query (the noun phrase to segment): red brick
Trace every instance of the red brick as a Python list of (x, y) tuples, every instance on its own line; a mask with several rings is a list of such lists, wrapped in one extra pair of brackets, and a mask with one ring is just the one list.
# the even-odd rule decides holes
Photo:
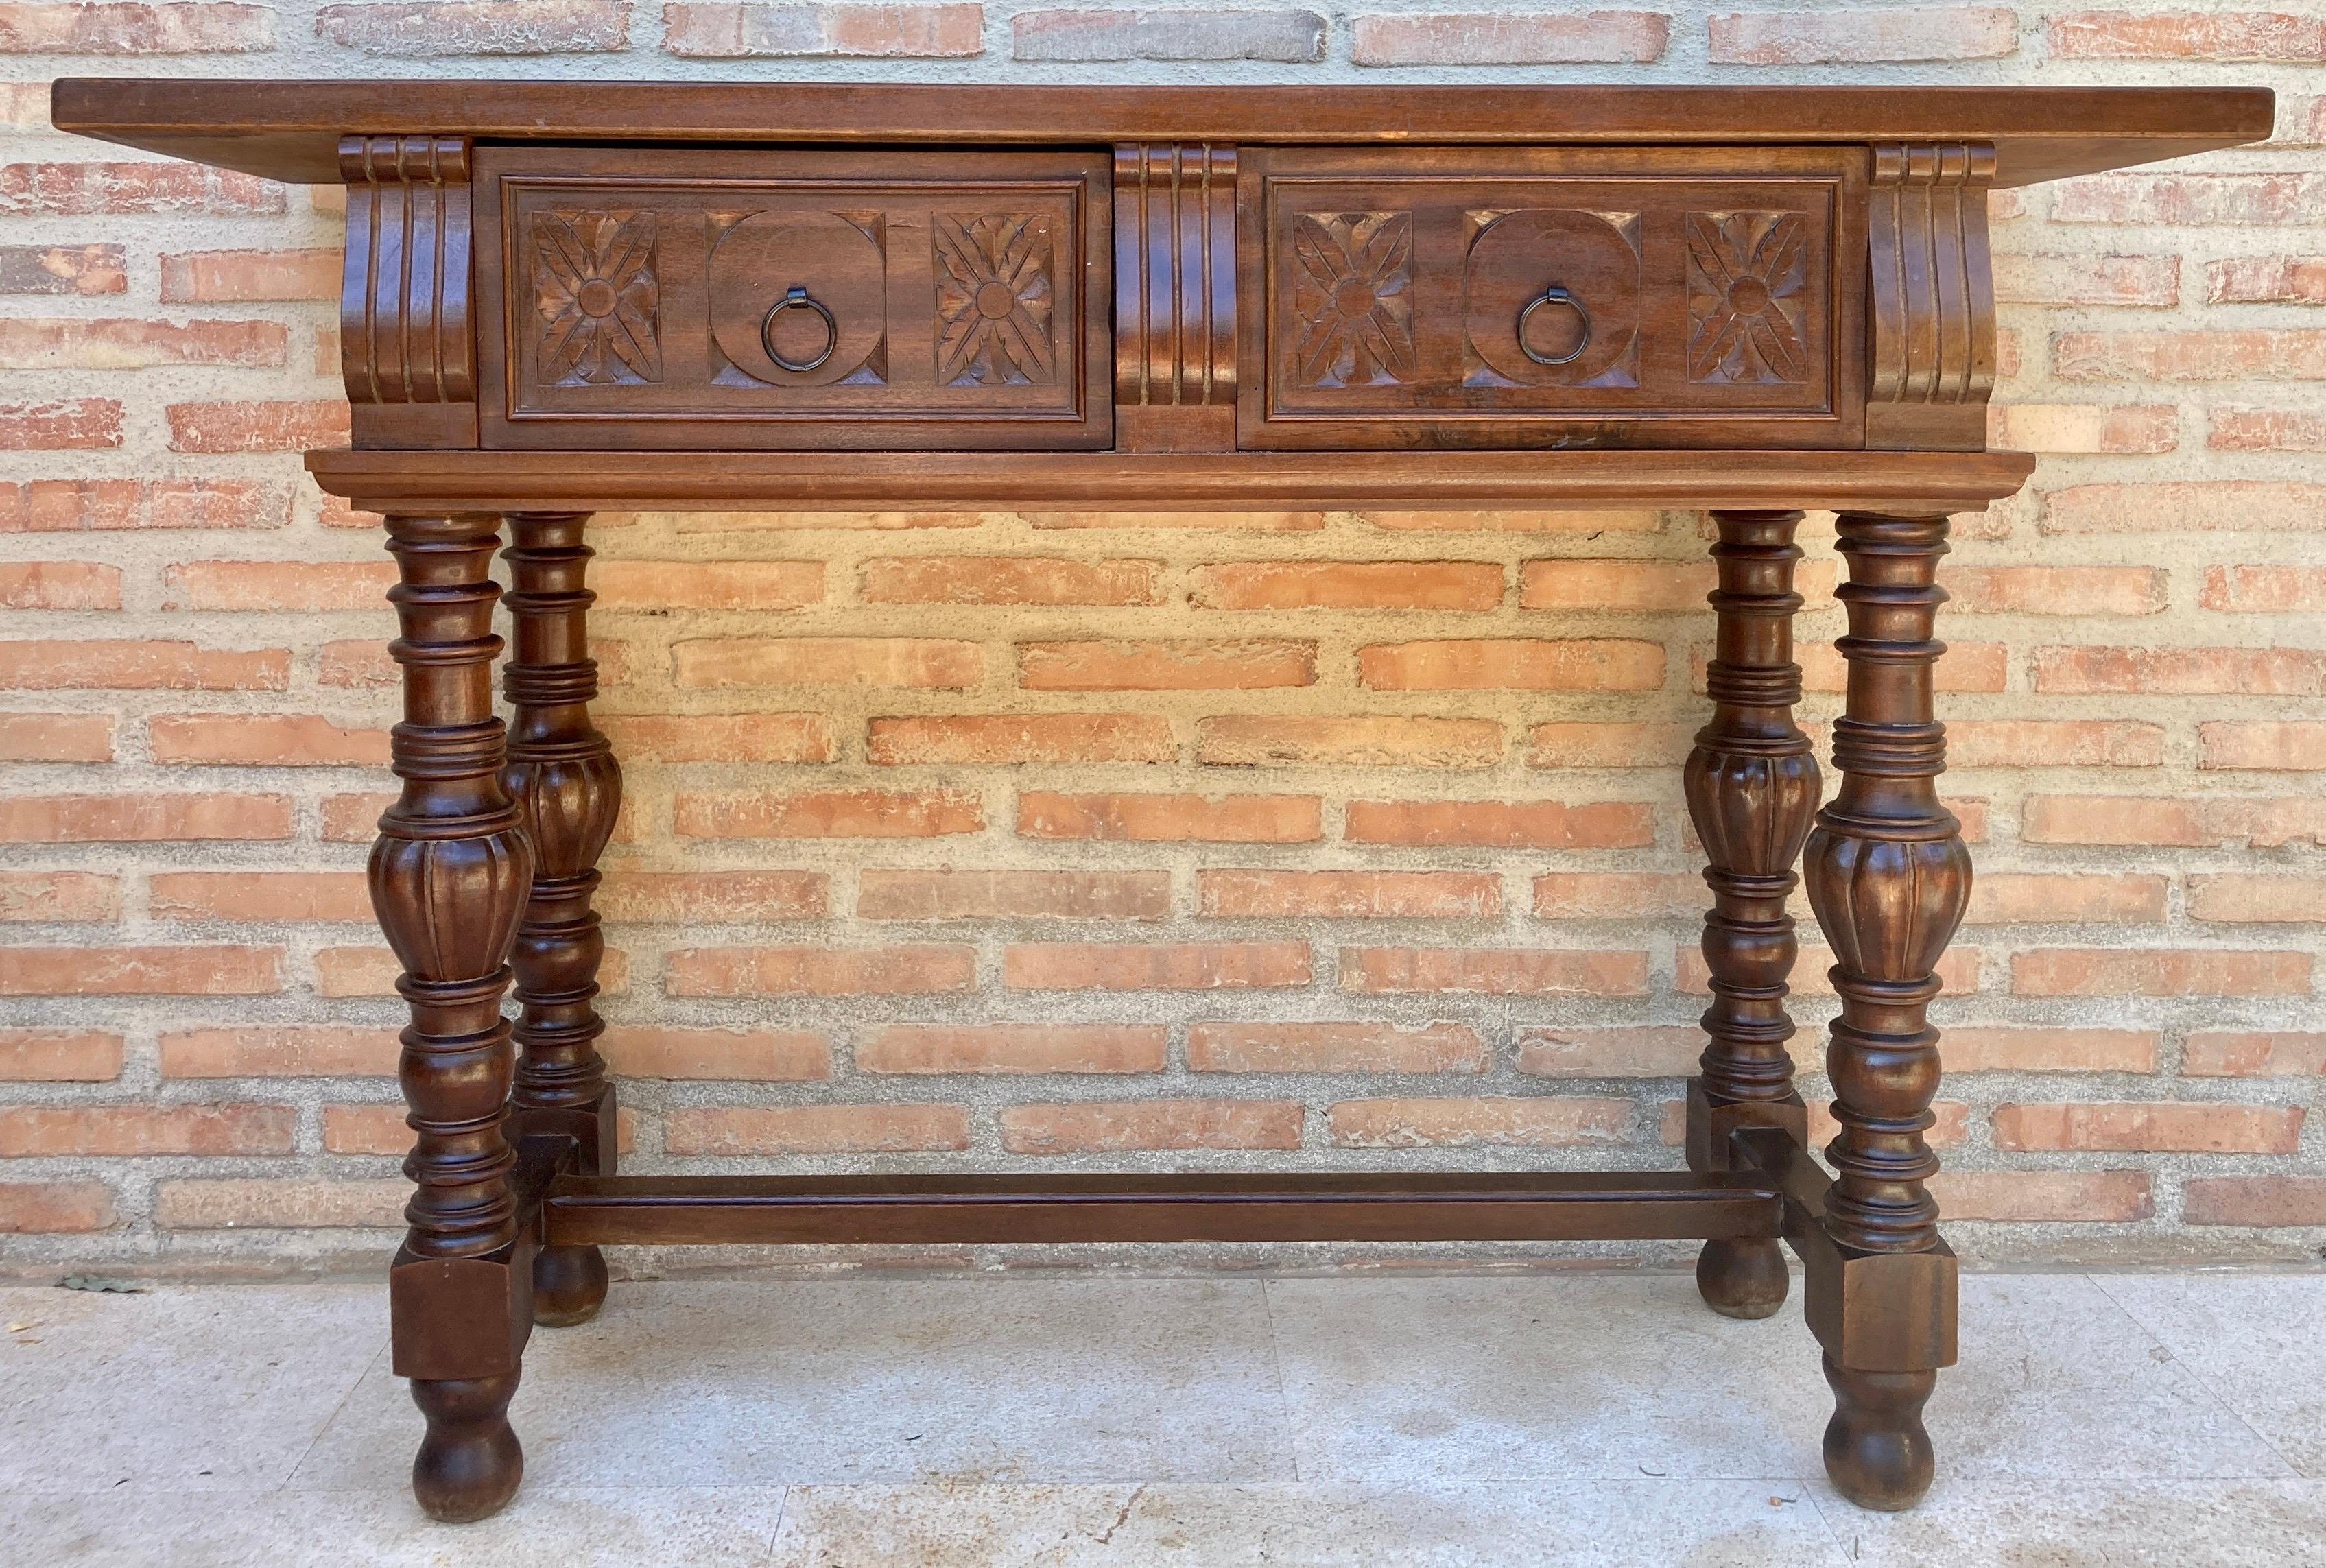
[(814, 713), (745, 713), (695, 715), (596, 715), (597, 725), (615, 741), (619, 755), (627, 759), (660, 762), (720, 762), (822, 763), (833, 760), (834, 754), (827, 717)]
[(958, 1151), (969, 1146), (966, 1109), (954, 1105), (840, 1105), (775, 1109), (746, 1108), (684, 1108), (665, 1114), (665, 1151), (674, 1155), (708, 1155)]
[(1358, 520), (1375, 528), (1400, 533), (1429, 532), (1516, 533), (1596, 536), (1608, 533), (1659, 532), (1662, 524), (1661, 514), (1652, 511), (1493, 509), (1481, 511), (1432, 508), (1426, 510), (1368, 510), (1358, 515)]
[(705, 1027), (613, 1025), (598, 1042), (612, 1072), (618, 1077), (696, 1081), (791, 1081), (830, 1079), (834, 1072), (830, 1044), (820, 1033), (768, 1028), (737, 1029)]
[(1669, 41), (1670, 17), (1655, 12), (1596, 10), (1580, 14), (1441, 14), (1358, 15), (1352, 20), (1351, 62), (1361, 67), (1651, 62), (1661, 58)]
[(2326, 768), (2326, 722), (2311, 721), (2201, 722), (2198, 728), (2200, 768), (2279, 771), (2313, 771)]
[(994, 765), (1031, 763), (1168, 762), (1178, 755), (1169, 719), (1155, 713), (1076, 713), (968, 715), (874, 718), (869, 724), (866, 759), (878, 765)]
[(2154, 1031), (2097, 1028), (1990, 1026), (1945, 1028), (1940, 1047), (1946, 1074), (1976, 1072), (2154, 1072), (2161, 1042)]
[(1158, 1072), (1166, 1064), (1167, 1030), (1151, 1025), (1053, 1025), (1001, 1024), (984, 1025), (894, 1025), (876, 1030), (857, 1044), (853, 1061), (859, 1071), (901, 1074), (1113, 1074)]
[[(2132, 333), (2060, 333), (2053, 339), (2054, 376), (2068, 381), (2212, 381), (2314, 380), (2326, 378), (2326, 329), (2248, 329)], [(2321, 183), (2315, 200), (2326, 204), (2326, 183)]]
[(1002, 1146), (1011, 1154), (1043, 1155), (1146, 1150), (1238, 1149), (1295, 1149), (1300, 1145), (1303, 1106), (1292, 1101), (1218, 1099), (1172, 1099), (1117, 1102), (1093, 1101), (1005, 1107), (1000, 1115)]
[(1354, 993), (1473, 992), (1494, 995), (1639, 996), (1647, 991), (1647, 956), (1643, 951), (1503, 948), (1423, 949), (1382, 947), (1341, 949), (1339, 969), (1341, 988)]
[(1304, 686), (1315, 683), (1316, 644), (1292, 639), (1199, 640), (1196, 639), (1047, 642), (1018, 644), (1019, 685), (1031, 691), (1116, 691), (1238, 690)]
[(108, 610), (120, 608), (120, 569), (112, 565), (79, 561), (0, 561), (0, 608), (35, 610)]
[(2053, 766), (2098, 767), (2146, 767), (2161, 765), (2163, 760), (2163, 730), (2161, 725), (2128, 720), (1962, 720), (1948, 726), (1949, 763), (1960, 768)]
[(1003, 950), (1002, 981), (1010, 989), (1137, 991), (1299, 987), (1314, 979), (1311, 954), (1306, 942), (1270, 942), (1092, 943), (1017, 943)]
[(1466, 690), (1653, 691), (1664, 684), (1666, 655), (1661, 643), (1626, 639), (1581, 639), (1561, 640), (1509, 638), (1448, 640), (1371, 645), (1357, 650), (1360, 684), (1377, 690)]
[(349, 442), (348, 407), (335, 399), (302, 402), (222, 402), (172, 404), (165, 411), (171, 431), (170, 450), (188, 453), (290, 452), (312, 448), (345, 447)]
[(2188, 888), (2188, 914), (2194, 920), (2228, 923), (2316, 923), (2326, 921), (2326, 884), (2308, 876), (2254, 874), (2191, 875)]
[(1399, 715), (1288, 716), (1235, 715), (1204, 719), (1197, 725), (1197, 760), (1206, 764), (1224, 765), (1388, 766), (1486, 767), (1501, 760), (1503, 750), (1503, 728), (1493, 720)]
[(119, 1078), (125, 1059), (125, 1039), (120, 1034), (105, 1030), (66, 1028), (0, 1027), (0, 1082), (105, 1082)]
[(1205, 869), (1197, 873), (1201, 913), (1205, 916), (1231, 918), (1305, 917), (1325, 918), (1485, 919), (1501, 913), (1500, 877), (1489, 873), (1424, 871)]
[(1315, 841), (1321, 837), (1321, 802), (1315, 796), (1242, 795), (1212, 798), (1191, 794), (1075, 794), (1028, 791), (1019, 793), (1017, 832), (1026, 838), (1171, 842), (1297, 843)]
[(1037, 529), (1121, 530), (1145, 537), (1158, 531), (1186, 532), (1311, 533), (1325, 527), (1325, 514), (1320, 511), (1222, 511), (1142, 513), (1110, 511), (1024, 514), (1024, 521)]
[(240, 691), (282, 691), (287, 689), (290, 656), (288, 649), (263, 649), (247, 652), (202, 649), (191, 641), (117, 639), (110, 640), (0, 640), (0, 686), (23, 690), (110, 689)]
[(150, 877), (152, 913), (164, 918), (272, 922), (370, 921), (375, 917), (362, 872), (262, 871), (155, 871)]
[(183, 946), (147, 945), (107, 947), (38, 946), (0, 949), (0, 995), (20, 996), (133, 995), (254, 995), (280, 991), (283, 950), (269, 946)]
[(671, 996), (776, 996), (917, 995), (967, 990), (975, 983), (975, 950), (968, 946), (927, 944), (882, 947), (771, 946), (711, 948), (675, 951), (669, 955), (665, 988)]
[(2077, 254), (1996, 254), (1991, 260), (1997, 302), (2055, 305), (2171, 306), (2179, 303), (2180, 257), (2176, 255), (2090, 255)]
[(1196, 1072), (1297, 1073), (1363, 1072), (1419, 1074), (1484, 1072), (1490, 1067), (1489, 1052), (1475, 1030), (1465, 1025), (1438, 1022), (1409, 1028), (1383, 1022), (1307, 1023), (1220, 1022), (1190, 1024), (1187, 1037), (1187, 1068)]
[(296, 301), (337, 301), (340, 291), (342, 255), (339, 249), (316, 247), (282, 250), (230, 250), (161, 255), (160, 300), (166, 303), (207, 303)]
[(99, 296), (126, 292), (125, 250), (118, 245), (92, 243), (79, 245), (0, 245), (0, 295), (33, 296)]
[(272, 215), (285, 210), (282, 186), (235, 172), (178, 162), (136, 161), (107, 162), (20, 162), (0, 166), (0, 215), (62, 215), (191, 213)]
[(1197, 567), (1192, 574), (1191, 603), (1201, 609), (1247, 610), (1311, 608), (1483, 611), (1498, 608), (1503, 598), (1504, 569), (1493, 562), (1444, 561), (1358, 562), (1289, 561), (1229, 562)]
[(823, 598), (824, 564), (814, 561), (665, 561), (624, 560), (602, 562), (592, 573), (592, 583), (600, 596), (598, 608), (611, 611), (678, 609), (728, 610), (786, 610), (818, 603)]
[(2219, 259), (2207, 263), (2207, 299), (2210, 303), (2326, 303), (2326, 256), (2268, 255)]
[(1693, 872), (1553, 872), (1540, 874), (1533, 879), (1533, 914), (1542, 919), (1619, 920), (1666, 919), (1700, 914), (1708, 906), (1709, 898), (1700, 874)]
[(15, 1106), (0, 1108), (0, 1156), (42, 1156), (261, 1155), (291, 1154), (297, 1113), (292, 1106), (237, 1103), (167, 1107), (116, 1103), (98, 1106)]
[(1003, 558), (964, 556), (916, 556), (868, 560), (860, 571), (860, 597), (868, 603), (1001, 606), (1135, 606), (1162, 603), (1160, 561), (1139, 560), (1078, 561), (1058, 558)]
[(1186, 60), (1196, 61), (1262, 60), (1282, 63), (1311, 62), (1322, 58), (1326, 23), (1317, 13), (1298, 10), (1201, 10), (1173, 7), (1155, 10), (1099, 9), (1035, 10), (1020, 12), (1012, 18), (1014, 59), (1043, 61)]
[(2183, 1184), (2183, 1221), (2190, 1225), (2267, 1228), (2312, 1228), (2326, 1226), (2326, 1176), (2294, 1176), (2191, 1177)]
[(2307, 995), (2311, 989), (2312, 957), (2308, 953), (2275, 951), (2056, 948), (2025, 950), (2013, 956), (2013, 991), (2030, 996), (2203, 996)]
[(2326, 18), (2243, 9), (2231, 13), (2195, 11), (2149, 13), (2092, 11), (2048, 17), (2046, 24), (2049, 51), (2054, 58), (2089, 60), (2191, 60), (2312, 64), (2326, 63)]
[(2211, 798), (2157, 800), (2128, 797), (2034, 796), (2029, 798), (2022, 835), (2027, 841), (2157, 847), (2205, 847), (2245, 839), (2257, 848), (2275, 848), (2299, 841), (2326, 842), (2326, 803), (2311, 798)]
[(1954, 568), (1941, 575), (1951, 597), (1949, 613), (1992, 613), (2076, 616), (2106, 615), (2142, 616), (2157, 613), (2167, 608), (2166, 572), (2153, 567), (2064, 567), (2023, 566)]
[(1780, 66), (1845, 62), (1908, 62), (2005, 58), (2018, 51), (2017, 15), (2008, 8), (1936, 5), (1900, 8), (1846, 7), (1717, 14), (1707, 17), (1711, 63)]
[(154, 1224), (165, 1230), (242, 1229), (402, 1229), (404, 1209), (411, 1195), (411, 1183), (399, 1178), (356, 1179), (292, 1179), (269, 1177), (173, 1179), (155, 1184)]
[(275, 14), (271, 6), (184, 0), (148, 5), (129, 0), (97, 0), (80, 5), (33, 2), (0, 5), (0, 51), (17, 54), (148, 55), (256, 52), (274, 47)]
[(64, 795), (0, 797), (0, 842), (131, 842), (204, 840), (283, 840), (291, 837), (292, 804), (287, 795), (144, 793), (134, 795)]
[(395, 57), (512, 56), (619, 51), (627, 46), (630, 8), (626, 0), (534, 0), (516, 7), (492, 0), (365, 0), (361, 3), (324, 5), (316, 13), (315, 33), (327, 42), (373, 55)]
[(724, 0), (665, 0), (663, 49), (684, 58), (818, 57), (925, 58), (972, 57), (982, 53), (983, 7), (975, 4), (752, 4)]
[(1945, 1220), (2075, 1223), (2131, 1223), (2154, 1217), (2150, 1174), (2138, 1171), (2012, 1171), (1965, 1172), (1952, 1169), (1940, 1172), (1929, 1185)]
[(113, 370), (186, 365), (279, 368), (287, 361), (288, 329), (278, 322), (198, 320), (187, 322), (89, 318), (51, 319), (15, 318), (0, 323), (0, 368), (27, 370), (54, 369)]
[(70, 923), (109, 922), (118, 918), (120, 911), (118, 878), (97, 873), (37, 870), (0, 870), (0, 923)]
[[(2241, 408), (2218, 408), (2210, 413), (2207, 446), (2214, 450), (2326, 452), (2326, 415), (2305, 410)], [(2208, 568), (2209, 575), (2222, 569)]]
[(2191, 1033), (2185, 1038), (2181, 1072), (2190, 1077), (2306, 1077), (2326, 1074), (2326, 1034), (2279, 1031)]
[(1570, 803), (1559, 801), (1425, 801), (1385, 802), (1359, 800), (1347, 803), (1343, 836), (1347, 841), (1428, 847), (1484, 847), (1521, 849), (1606, 849), (1647, 847), (1654, 842), (1653, 808), (1644, 803), (1608, 802)]
[(674, 803), (675, 832), (684, 837), (723, 839), (922, 838), (981, 831), (984, 824), (981, 797), (973, 791), (893, 792), (854, 790), (793, 793), (749, 792), (677, 794)]
[(906, 531), (935, 528), (970, 529), (979, 527), (989, 519), (975, 512), (879, 512), (848, 513), (752, 511), (737, 513), (683, 513), (674, 522), (677, 533), (721, 533), (740, 531)]
[(389, 756), (388, 736), (385, 730), (347, 728), (314, 714), (155, 714), (147, 723), (154, 760), (165, 764), (302, 766), (386, 765)]
[(1521, 563), (1520, 601), (1522, 608), (1584, 611), (1594, 613), (1675, 613), (1701, 611), (1717, 579), (1709, 562), (1577, 559), (1530, 560)]
[(322, 801), (322, 840), (328, 842), (371, 842), (377, 835), (377, 821), (399, 798), (394, 791), (359, 793), (325, 795)]
[(773, 870), (713, 871), (645, 871), (620, 866), (609, 877), (596, 899), (596, 906), (606, 921), (618, 923), (744, 923), (820, 918), (827, 912), (829, 877), (823, 872)]
[(806, 684), (924, 688), (961, 688), (978, 684), (983, 678), (983, 652), (977, 644), (954, 640), (867, 637), (715, 638), (682, 641), (674, 647), (675, 682), (683, 689)]
[(282, 487), (254, 481), (213, 479), (135, 480), (39, 479), (0, 485), (0, 533), (196, 529), (272, 529), (285, 526), (292, 517), (289, 492)]
[(0, 763), (103, 763), (114, 760), (115, 715), (101, 713), (0, 712)]
[(1528, 765), (1544, 769), (1582, 768), (1601, 769), (1676, 766), (1686, 761), (1697, 726), (1679, 723), (1630, 722), (1552, 722), (1535, 726), (1529, 733)]
[(159, 1038), (161, 1071), (163, 1078), (204, 1079), (257, 1077), (393, 1077), (396, 1072), (400, 1050), (396, 1030), (339, 1025), (243, 1025), (166, 1031)]
[(0, 1181), (0, 1234), (45, 1234), (86, 1232), (109, 1229), (118, 1223), (113, 1192), (106, 1183), (94, 1181)]
[(2095, 1104), (2007, 1104), (1996, 1107), (1992, 1118), (1996, 1146), (2009, 1151), (2075, 1150), (2290, 1155), (2298, 1151), (2303, 1109), (2172, 1102), (2119, 1102)]
[(1987, 413), (1990, 445), (2041, 453), (2109, 454), (2151, 454), (2172, 451), (2178, 445), (2178, 410), (2171, 405), (2112, 405), (2084, 404), (1992, 404)]
[(0, 404), (0, 450), (65, 450), (116, 448), (122, 444), (122, 404), (113, 400), (96, 396), (43, 402)]
[(2087, 645), (2037, 648), (2033, 662), (2034, 687), (2040, 692), (2080, 694), (2177, 695), (2234, 694), (2312, 697), (2326, 691), (2326, 653), (2309, 649), (2232, 647), (2126, 648)]
[(1442, 1099), (1407, 1098), (1346, 1100), (1330, 1106), (1328, 1118), (1333, 1144), (1344, 1147), (1379, 1148), (1496, 1146), (1548, 1146), (1627, 1144), (1635, 1133), (1636, 1108), (1629, 1099), (1573, 1097), (1465, 1096)]
[(192, 610), (251, 610), (284, 611), (374, 610), (385, 605), (386, 592), (397, 579), (393, 562), (304, 561), (229, 560), (202, 560), (171, 563), (163, 569), (164, 608)]
[(866, 869), (859, 874), (858, 917), (880, 920), (935, 920), (1050, 918), (1159, 920), (1170, 914), (1170, 879), (1168, 872), (1100, 872), (1028, 870)]
[(1707, 1039), (1701, 1029), (1693, 1025), (1664, 1026), (1650, 1025), (1588, 1029), (1545, 1028), (1522, 1030), (1517, 1039), (1519, 1072), (1529, 1076), (1567, 1078), (1604, 1078), (1679, 1077), (1695, 1072)]

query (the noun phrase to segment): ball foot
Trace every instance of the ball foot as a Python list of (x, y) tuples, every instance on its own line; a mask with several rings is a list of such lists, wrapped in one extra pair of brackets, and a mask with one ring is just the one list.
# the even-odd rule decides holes
[(1765, 1318), (1778, 1312), (1786, 1299), (1790, 1281), (1782, 1251), (1777, 1241), (1765, 1239), (1715, 1240), (1705, 1242), (1696, 1266), (1696, 1280), (1702, 1298), (1713, 1311), (1727, 1317), (1748, 1320)]
[(1836, 1396), (1837, 1408), (1824, 1435), (1823, 1452), (1828, 1474), (1838, 1492), (1859, 1507), (1876, 1511), (1900, 1511), (1912, 1508), (1929, 1490), (1934, 1476), (1934, 1454), (1921, 1413), (1936, 1383), (1936, 1371), (1867, 1372), (1839, 1368), (1828, 1354), (1824, 1360), (1825, 1375)]
[(544, 1327), (566, 1327), (587, 1322), (598, 1314), (609, 1290), (609, 1273), (601, 1250), (596, 1246), (546, 1246), (535, 1252), (533, 1267), (534, 1322)]
[(426, 1419), (426, 1432), (413, 1466), (414, 1494), (425, 1513), (441, 1522), (463, 1523), (483, 1519), (499, 1511), (517, 1491), (524, 1470), (522, 1450), (506, 1415), (519, 1380), (517, 1370), (491, 1378), (454, 1380), (412, 1380), (412, 1396)]

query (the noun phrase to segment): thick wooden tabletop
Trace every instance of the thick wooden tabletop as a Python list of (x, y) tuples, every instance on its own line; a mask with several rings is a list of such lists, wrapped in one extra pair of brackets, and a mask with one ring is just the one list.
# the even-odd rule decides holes
[(2265, 88), (1501, 86), (1130, 87), (365, 79), (318, 81), (64, 78), (53, 83), (51, 115), (57, 129), (292, 182), (337, 183), (341, 135), (416, 134), (523, 142), (1095, 144), (1147, 140), (1255, 144), (1826, 144), (1990, 142), (1997, 148), (1997, 185), (2020, 185), (2144, 163), (2264, 139), (2273, 131), (2274, 95)]

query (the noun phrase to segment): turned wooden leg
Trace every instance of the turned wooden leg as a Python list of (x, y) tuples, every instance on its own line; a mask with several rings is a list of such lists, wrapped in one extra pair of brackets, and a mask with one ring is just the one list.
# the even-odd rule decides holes
[(1967, 905), (1972, 871), (1956, 818), (1940, 805), (1933, 781), (1944, 767), (1944, 728), (1934, 719), (1932, 668), (1944, 645), (1933, 638), (1936, 610), (1948, 596), (1933, 580), (1949, 527), (1945, 516), (1841, 515), (1838, 546), (1850, 567), (1842, 589), (1849, 633), (1838, 645), (1848, 664), (1847, 711), (1833, 726), (1833, 760), (1843, 778), (1836, 798), (1820, 812), (1806, 853), (1810, 898), (1838, 960), (1832, 972), (1842, 1009), (1831, 1030), (1827, 1062), (1839, 1131), (1826, 1151), (1837, 1175), (1825, 1202), (1824, 1228), (1835, 1259), (1810, 1305), (1838, 1406), (1824, 1444), (1828, 1471), (1838, 1489), (1862, 1506), (1890, 1510), (1911, 1507), (1931, 1486), (1934, 1461), (1920, 1414), (1940, 1368), (1954, 1362), (1955, 1266), (1936, 1229), (1937, 1207), (1924, 1186), (1939, 1164), (1923, 1139), (1940, 1072), (1936, 1034), (1925, 1015), (1940, 985), (1934, 972)]
[[(1799, 512), (1717, 512), (1716, 649), (1707, 674), (1714, 717), (1698, 736), (1684, 775), (1691, 820), (1706, 851), (1712, 899), (1701, 941), (1714, 1000), (1700, 1020), (1709, 1040), (1689, 1089), (1688, 1153), (1691, 1169), (1727, 1169), (1729, 1133), (1743, 1126), (1780, 1126), (1805, 1141), (1806, 1118), (1786, 1043), (1796, 1030), (1783, 1003), (1798, 946), (1785, 903), (1798, 882), (1794, 869), (1819, 803), (1821, 783), (1810, 743), (1793, 718), (1801, 673), (1792, 658), (1791, 625), (1801, 601), (1792, 588)], [(1737, 1318), (1763, 1318), (1781, 1308), (1788, 1288), (1787, 1265), (1776, 1240), (1710, 1240), (1699, 1255), (1696, 1276), (1703, 1298), (1715, 1311)]]
[(376, 912), (404, 970), (397, 988), (411, 1009), (398, 1070), (415, 1142), (405, 1167), (417, 1186), (405, 1215), (411, 1229), (391, 1270), (394, 1370), (408, 1378), (428, 1426), (413, 1471), (421, 1506), (440, 1520), (479, 1519), (505, 1505), (521, 1480), (522, 1453), (506, 1418), (530, 1322), (531, 1244), (520, 1237), (504, 1121), (512, 1074), (511, 1034), (499, 1008), (511, 973), (507, 962), (532, 877), (532, 849), (502, 785), (503, 726), (493, 713), (489, 670), (501, 641), (492, 634), (494, 519), (477, 515), (389, 515), (386, 526), (402, 580), (390, 590), (403, 634), (389, 650), (403, 670), (405, 712), (391, 738), (401, 795), (381, 820), (368, 878)]
[[(596, 695), (597, 666), (587, 652), (587, 611), (595, 596), (583, 584), (591, 551), (582, 542), (587, 513), (521, 513), (509, 515), (511, 590), (506, 598), (514, 630), (514, 656), (505, 670), (505, 691), (515, 714), (502, 777), (535, 851), (534, 879), (513, 953), (519, 1019), (513, 1106), (524, 1131), (573, 1137), (580, 1169), (611, 1174), (616, 1163), (615, 1096), (595, 1042), (604, 1026), (593, 1006), (604, 943), (591, 898), (601, 879), (595, 865), (612, 831), (620, 802), (621, 776), (609, 742), (591, 723), (588, 704)], [(579, 1323), (595, 1315), (605, 1297), (609, 1279), (603, 1255), (596, 1246), (551, 1246), (539, 1248), (534, 1259), (534, 1321), (551, 1327)]]

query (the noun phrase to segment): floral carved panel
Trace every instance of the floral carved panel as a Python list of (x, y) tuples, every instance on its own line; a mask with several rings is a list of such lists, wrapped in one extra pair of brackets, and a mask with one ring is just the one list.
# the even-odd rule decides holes
[(1300, 384), (1314, 387), (1386, 385), (1410, 381), (1416, 373), (1412, 293), (1412, 214), (1409, 211), (1298, 214), (1294, 224), (1297, 335), (1292, 345), (1292, 368)]
[(658, 383), (664, 378), (659, 329), (660, 286), (655, 255), (657, 224), (655, 212), (612, 209), (564, 209), (535, 213), (533, 223), (533, 267), (542, 382), (546, 385), (574, 386)]
[(1050, 220), (1044, 215), (938, 215), (934, 222), (939, 383), (945, 385), (1046, 385), (1058, 379), (1051, 330), (1056, 294)]
[(1691, 380), (1714, 384), (1797, 384), (1813, 374), (1808, 342), (1808, 228), (1800, 213), (1760, 211), (1691, 212), (1687, 215), (1689, 322), (1688, 364)]

